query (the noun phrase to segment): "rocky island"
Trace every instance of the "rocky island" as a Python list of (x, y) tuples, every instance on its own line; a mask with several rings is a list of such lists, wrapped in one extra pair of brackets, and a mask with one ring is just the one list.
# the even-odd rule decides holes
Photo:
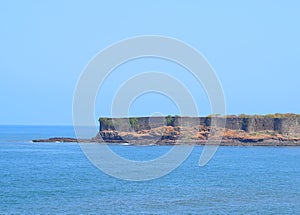
[(267, 146), (300, 146), (300, 115), (294, 114), (271, 114), (267, 115), (241, 115), (237, 116), (233, 115), (223, 117), (215, 115), (204, 117), (183, 117), (177, 116), (155, 117), (108, 118), (99, 118), (99, 131), (97, 135), (90, 139), (63, 138), (59, 137), (42, 140), (33, 140), (33, 142), (88, 142), (111, 143), (127, 143), (135, 145), (162, 145), (189, 144), (204, 145), (209, 141), (211, 143), (220, 139), (222, 145), (251, 145), (256, 146), (260, 145)]

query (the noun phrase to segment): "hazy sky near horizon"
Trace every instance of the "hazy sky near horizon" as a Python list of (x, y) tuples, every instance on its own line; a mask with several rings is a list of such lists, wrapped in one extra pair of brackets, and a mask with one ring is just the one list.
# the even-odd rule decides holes
[[(159, 1), (35, 1), (1, 1), (0, 6), (0, 72), (0, 95), (1, 101), (0, 124), (57, 125), (72, 125), (72, 100), (77, 81), (88, 62), (100, 51), (110, 45), (126, 38), (142, 35), (161, 35), (175, 38), (185, 42), (200, 51), (214, 69), (222, 85), (226, 100), (227, 114), (260, 114), (280, 112), (291, 112), (300, 113), (300, 96), (299, 91), (300, 69), (300, 1), (256, 0), (246, 1)], [(97, 98), (95, 116), (109, 116), (111, 100), (117, 88), (132, 75), (151, 70), (167, 72), (188, 85), (193, 96), (197, 97), (197, 102), (202, 116), (210, 113), (209, 104), (204, 92), (188, 75), (184, 75), (183, 69), (165, 62), (144, 59), (138, 62), (131, 62), (113, 73), (108, 79)], [(177, 114), (178, 111), (172, 102), (161, 95), (147, 94), (135, 101), (130, 109), (130, 115), (148, 115), (155, 112), (166, 114)]]

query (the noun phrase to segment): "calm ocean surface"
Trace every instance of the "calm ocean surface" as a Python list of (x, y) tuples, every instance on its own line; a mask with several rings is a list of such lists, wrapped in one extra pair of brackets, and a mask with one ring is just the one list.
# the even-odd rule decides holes
[[(64, 127), (54, 126), (50, 127), (34, 126), (0, 126), (0, 214), (161, 214), (300, 214), (300, 147), (220, 147), (211, 161), (204, 167), (199, 167), (198, 162), (202, 147), (196, 147), (190, 157), (178, 168), (173, 172), (161, 178), (145, 182), (130, 182), (116, 179), (105, 174), (93, 166), (83, 154), (78, 144), (66, 143), (30, 143), (31, 139), (59, 136), (74, 137), (73, 127)], [(143, 160), (152, 159), (168, 151), (171, 147), (165, 146), (140, 147), (115, 145), (110, 147), (116, 152), (125, 157)]]

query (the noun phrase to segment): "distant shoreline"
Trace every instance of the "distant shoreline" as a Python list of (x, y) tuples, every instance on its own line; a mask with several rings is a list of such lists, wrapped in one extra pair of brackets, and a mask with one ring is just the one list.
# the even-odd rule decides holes
[[(104, 142), (98, 142), (94, 139), (81, 139), (62, 137), (54, 137), (56, 138), (40, 139), (36, 139), (31, 141), (35, 143), (39, 142), (43, 142), (70, 143), (70, 142), (77, 143), (92, 143), (103, 144), (114, 145), (135, 146), (175, 146), (193, 145), (198, 146), (209, 145), (207, 142), (192, 142), (188, 143), (182, 142), (162, 142), (154, 143), (138, 142), (134, 142), (130, 143), (122, 141), (116, 142), (118, 141)], [(209, 144), (211, 145), (230, 146), (300, 146), (300, 141), (283, 141), (285, 142), (276, 141), (268, 140), (270, 141), (248, 142), (234, 141), (230, 142), (226, 142), (222, 141), (219, 143), (213, 144)]]
[(92, 142), (113, 144), (111, 143), (120, 144), (129, 143), (133, 145), (184, 145), (188, 144), (203, 145), (214, 142), (218, 145), (239, 146), (300, 146), (300, 115), (294, 114), (283, 114), (255, 115), (251, 116), (242, 114), (238, 116), (229, 116), (223, 117), (215, 115), (204, 117), (186, 117), (174, 116), (152, 117), (109, 118), (99, 118), (99, 131), (97, 135), (89, 139), (78, 139), (74, 138), (58, 137), (46, 139), (33, 140), (33, 142)]

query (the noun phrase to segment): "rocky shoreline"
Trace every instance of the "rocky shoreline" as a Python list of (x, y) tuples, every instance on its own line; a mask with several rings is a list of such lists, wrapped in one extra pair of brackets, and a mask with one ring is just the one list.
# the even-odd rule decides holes
[(251, 132), (246, 132), (242, 130), (232, 130), (228, 129), (222, 130), (215, 129), (214, 131), (207, 127), (197, 128), (193, 127), (188, 129), (180, 127), (163, 126), (154, 129), (135, 132), (120, 132), (113, 130), (108, 130), (100, 131), (97, 136), (90, 139), (82, 139), (59, 137), (33, 140), (33, 142), (66, 142), (95, 143), (120, 144), (128, 143), (126, 145), (181, 145), (192, 144), (196, 145), (215, 144), (226, 146), (300, 146), (300, 137), (295, 137), (287, 136), (276, 133), (273, 131)]
[(81, 139), (66, 137), (52, 137), (54, 138), (42, 139), (35, 139), (31, 141), (34, 142), (58, 142), (56, 143), (61, 142), (92, 142), (92, 139)]
[(42, 142), (47, 143), (45, 142), (67, 143), (90, 143), (109, 144), (114, 145), (116, 144), (129, 146), (127, 145), (144, 146), (150, 146), (159, 145), (163, 146), (172, 145), (200, 145), (198, 146), (209, 144), (213, 145), (228, 146), (300, 146), (300, 140), (291, 140), (283, 141), (271, 139), (266, 140), (252, 141), (247, 140), (243, 141), (239, 139), (240, 140), (221, 140), (221, 142), (212, 142), (208, 143), (207, 141), (189, 142), (167, 142), (169, 141), (164, 142), (150, 143), (150, 144), (146, 142), (138, 142), (134, 141), (129, 143), (125, 141), (110, 141), (100, 142), (96, 141), (92, 138), (93, 139), (78, 139), (74, 138), (58, 137), (54, 137), (56, 138), (40, 139), (36, 139), (31, 141), (36, 143), (38, 142)]
[(166, 145), (193, 144), (197, 145), (212, 144), (243, 146), (300, 146), (300, 115), (292, 114), (275, 114), (271, 115), (258, 115), (250, 116), (246, 115), (219, 117), (215, 116), (203, 117), (181, 117), (177, 116), (155, 117), (116, 118), (99, 118), (100, 125), (98, 134), (94, 137), (90, 139), (82, 139), (59, 137), (45, 139), (33, 140), (33, 142), (80, 142), (85, 143), (89, 142), (114, 144), (141, 145)]

